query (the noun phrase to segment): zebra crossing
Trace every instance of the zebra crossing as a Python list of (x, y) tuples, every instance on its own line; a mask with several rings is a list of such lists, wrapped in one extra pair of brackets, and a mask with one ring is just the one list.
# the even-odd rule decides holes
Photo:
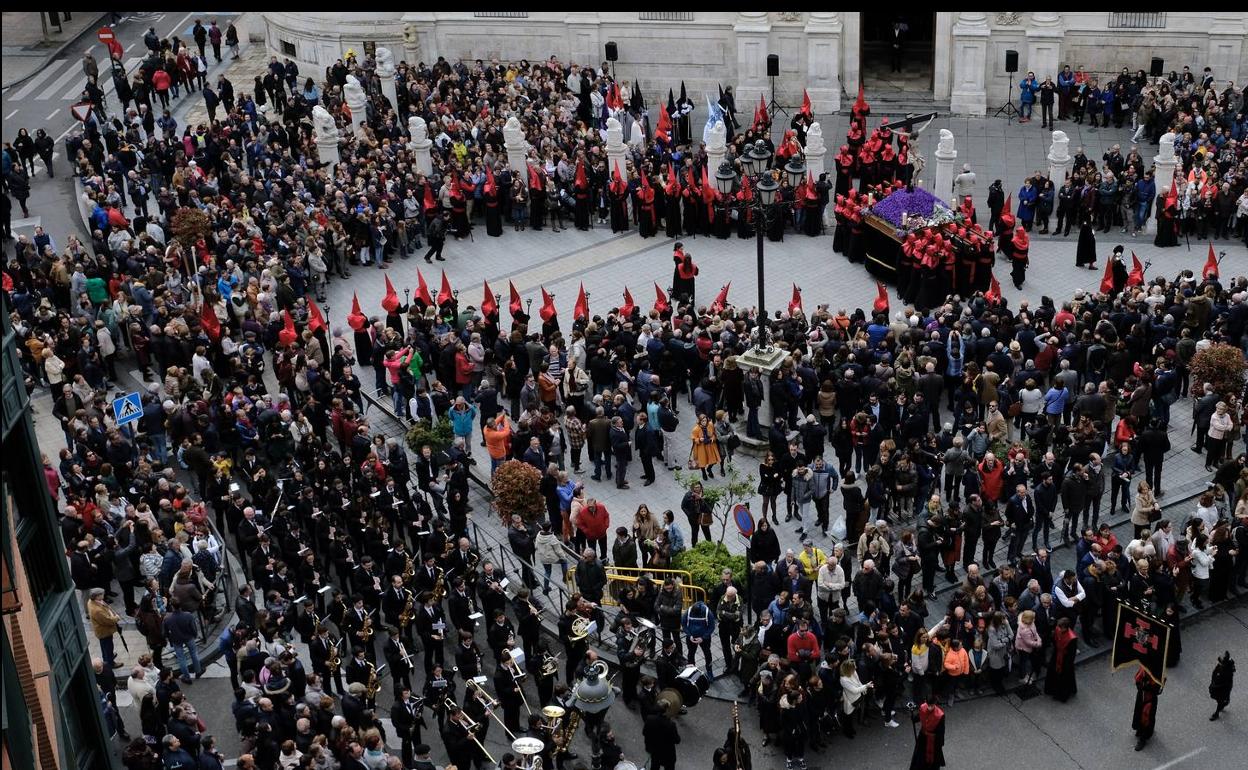
[[(81, 67), (81, 58), (67, 58), (54, 61), (16, 90), (6, 95), (4, 101), (13, 107), (20, 108), (28, 99), (34, 102), (78, 102), (86, 83), (86, 76)], [(100, 85), (106, 95), (111, 95), (116, 87), (107, 66), (100, 69)], [(123, 63), (128, 78), (137, 68), (143, 57), (129, 57)]]

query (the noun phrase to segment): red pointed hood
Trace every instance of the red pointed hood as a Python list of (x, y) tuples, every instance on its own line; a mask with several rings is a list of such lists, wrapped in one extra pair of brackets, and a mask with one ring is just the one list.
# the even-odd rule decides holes
[(454, 294), (444, 269), (441, 274), (441, 287), (437, 298), (437, 302), (439, 306), (450, 304), (454, 303)]
[(611, 190), (618, 195), (623, 195), (627, 190), (627, 185), (623, 178), (617, 160), (614, 164), (611, 187)]
[(1126, 286), (1144, 285), (1144, 266), (1132, 250), (1132, 262), (1133, 266), (1129, 274)]
[(852, 112), (854, 115), (861, 116), (869, 114), (870, 110), (869, 106), (865, 99), (864, 84), (860, 81), (857, 97), (852, 107)]
[(1002, 296), (1001, 291), (1001, 286), (993, 274), (990, 278), (990, 288), (985, 294), (985, 298), (991, 303), (996, 303), (1001, 301)]
[(623, 291), (623, 303), (619, 309), (622, 316), (627, 317), (631, 316), (636, 306), (632, 296), (626, 285)]
[(802, 312), (802, 304), (801, 291), (795, 282), (792, 288), (792, 293), (790, 301), (788, 305), (788, 312), (792, 315), (796, 315)]
[(424, 186), (424, 206), (426, 213), (435, 212), (438, 206), (437, 201), (430, 183), (426, 182)]
[(1099, 292), (1106, 294), (1113, 293), (1113, 273), (1112, 269), (1113, 259), (1106, 260), (1103, 276), (1099, 286)]
[(359, 296), (353, 293), (352, 311), (347, 317), (348, 324), (354, 331), (362, 331), (365, 327), (367, 323), (367, 317), (362, 313), (358, 297)]
[(484, 292), (481, 307), (482, 314), (488, 320), (497, 316), (498, 310), (498, 305), (495, 297), (488, 284), (488, 281), (483, 281), (483, 286)]
[(667, 296), (656, 281), (654, 285), (656, 298), (653, 308), (658, 313), (662, 314), (668, 311), (671, 306)]
[(510, 295), (509, 306), (509, 310), (513, 318), (521, 314), (523, 305), (521, 296), (513, 282), (509, 281), (509, 291)]
[(668, 176), (668, 180), (664, 190), (669, 197), (679, 196), (681, 188), (679, 177), (675, 171), (673, 166), (669, 161)]
[(396, 291), (387, 274), (384, 278), (386, 291), (381, 303), (382, 308), (389, 314), (395, 313), (400, 304), (400, 300)]
[(491, 164), (486, 164), (486, 179), (484, 187), (484, 191), (485, 195), (493, 195), (497, 193), (497, 187), (493, 173)]
[(709, 206), (713, 204), (716, 199), (718, 194), (714, 185), (710, 183), (707, 168), (704, 166), (702, 170), (702, 175), (701, 184), (702, 188), (701, 192), (703, 201)]
[(660, 109), (658, 121), (655, 131), (655, 136), (656, 140), (666, 143), (671, 142), (672, 123), (671, 118), (666, 109)]
[(575, 185), (577, 189), (584, 190), (588, 188), (588, 182), (586, 170), (583, 160), (578, 159), (576, 166), (575, 179)]
[(1215, 278), (1220, 277), (1219, 265), (1214, 250), (1212, 243), (1209, 246), (1206, 261), (1202, 269), (1202, 278), (1208, 280), (1211, 276)]
[(315, 300), (309, 299), (309, 320), (307, 326), (313, 333), (326, 328), (326, 323), (323, 315)]
[(555, 307), (553, 297), (542, 286), (541, 291), (543, 299), (543, 304), (539, 312), (539, 315), (543, 321), (549, 322), (558, 315)]
[[(212, 307), (209, 303), (204, 302), (201, 307), (200, 321), (201, 327), (208, 336), (211, 342), (215, 343), (220, 339), (221, 333), (221, 326), (216, 314)], [(9, 278), (6, 273), (5, 278)]]
[(761, 124), (769, 124), (771, 120), (769, 115), (764, 97), (760, 93), (759, 114), (759, 119)]
[(293, 318), (289, 310), (284, 310), (284, 324), (283, 329), (278, 333), (280, 343), (284, 346), (288, 347), (294, 344), (298, 337)]
[(812, 118), (813, 118), (812, 104), (810, 98), (806, 89), (804, 87), (803, 92), (803, 101), (800, 113)]
[(807, 200), (814, 201), (818, 200), (819, 196), (815, 180), (813, 176), (813, 171), (808, 171), (808, 176), (806, 182), (806, 187), (805, 196)]
[(426, 281), (418, 267), (417, 271), (418, 277), (417, 299), (426, 307), (430, 307), (434, 306), (434, 302)]
[(718, 313), (728, 306), (728, 295), (731, 284), (731, 282), (724, 285), (708, 309), (713, 313)]
[(574, 306), (573, 315), (574, 320), (588, 320), (589, 314), (588, 299), (582, 282), (581, 281), (576, 302)]
[(889, 299), (886, 287), (881, 283), (877, 281), (877, 297), (873, 304), (873, 310), (877, 313), (887, 313), (889, 306)]

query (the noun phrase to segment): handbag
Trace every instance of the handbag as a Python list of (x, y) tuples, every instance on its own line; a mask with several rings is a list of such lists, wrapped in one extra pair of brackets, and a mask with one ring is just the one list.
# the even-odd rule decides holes
[(741, 439), (737, 434), (733, 433), (728, 436), (726, 443), (727, 446), (730, 451), (734, 451), (741, 446)]
[(1012, 417), (1016, 417), (1020, 415), (1022, 411), (1022, 405), (1021, 401), (1015, 401), (1008, 406), (1007, 411), (1008, 416)]
[(699, 470), (699, 466), (691, 453), (687, 461), (686, 466), (687, 470)]

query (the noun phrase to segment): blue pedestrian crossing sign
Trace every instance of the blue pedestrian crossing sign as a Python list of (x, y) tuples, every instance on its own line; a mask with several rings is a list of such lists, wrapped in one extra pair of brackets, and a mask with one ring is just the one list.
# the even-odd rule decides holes
[(139, 419), (143, 414), (139, 392), (133, 392), (117, 398), (113, 401), (112, 405), (117, 425), (124, 426)]

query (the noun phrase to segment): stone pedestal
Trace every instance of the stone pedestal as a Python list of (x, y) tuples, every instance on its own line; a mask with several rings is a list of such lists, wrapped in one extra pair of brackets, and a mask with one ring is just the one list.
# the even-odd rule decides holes
[[(1154, 158), (1154, 164), (1156, 169), (1154, 178), (1158, 195), (1163, 197), (1169, 193), (1173, 185), (1175, 172), (1180, 160), (1175, 156), (1174, 143), (1177, 135), (1169, 132), (1160, 137), (1158, 153)], [(1145, 224), (1145, 232), (1156, 233), (1155, 204), (1154, 200), (1154, 212)]]
[(432, 174), (433, 168), (431, 153), (432, 142), (428, 137), (427, 125), (423, 118), (414, 116), (408, 119), (409, 139), (408, 147), (413, 156), (417, 171), (427, 177)]
[[(765, 351), (752, 346), (746, 353), (738, 357), (738, 364), (748, 375), (751, 368), (759, 368), (764, 383), (769, 383), (771, 375), (780, 367), (786, 356), (786, 352), (773, 346)], [(769, 450), (769, 442), (766, 438), (774, 417), (773, 405), (770, 396), (770, 387), (764, 384), (764, 398), (758, 409), (758, 421), (764, 438), (756, 439), (748, 437), (744, 429), (737, 430), (742, 442), (741, 449), (755, 456), (764, 456)]]
[(526, 165), (526, 155), (528, 146), (521, 124), (514, 115), (507, 119), (503, 130), (504, 138), (504, 145), (509, 166), (513, 169), (513, 174), (523, 174), (522, 178), (527, 185), (528, 173)]
[(726, 128), (723, 122), (719, 121), (709, 128), (705, 147), (708, 159), (707, 168), (709, 179), (713, 184), (715, 175), (726, 156)]
[(815, 113), (831, 113), (841, 110), (841, 90), (839, 81), (841, 73), (841, 51), (843, 28), (839, 12), (810, 12), (804, 29), (807, 43), (807, 90)]
[(376, 49), (376, 73), (380, 81), (382, 93), (389, 102), (392, 108), (397, 112), (399, 108), (397, 97), (397, 88), (395, 80), (395, 63), (393, 54), (388, 48), (380, 47)]
[(1045, 77), (1052, 77), (1055, 83), (1060, 69), (1060, 53), (1061, 43), (1064, 36), (1060, 14), (1053, 12), (1038, 12), (1031, 13), (1031, 23), (1026, 29), (1027, 51), (1026, 69), (1034, 72), (1039, 82), (1043, 82)]
[[(626, 156), (626, 148), (623, 138), (623, 127), (618, 119), (612, 117), (607, 120), (606, 139), (608, 163), (608, 176), (613, 175), (617, 164), (622, 178), (627, 179)], [(639, 127), (634, 126), (634, 134), (639, 132)]]
[(1073, 167), (1073, 159), (1069, 152), (1069, 139), (1065, 132), (1059, 130), (1052, 132), (1052, 140), (1050, 149), (1047, 156), (1049, 163), (1049, 177), (1055, 188), (1061, 188)]
[(804, 154), (807, 168), (816, 180), (826, 171), (825, 160), (827, 152), (822, 133), (821, 123), (815, 120), (808, 129)]
[(986, 114), (987, 106), (986, 81), (988, 38), (990, 34), (986, 12), (961, 12), (953, 28), (953, 75), (950, 102), (950, 111), (955, 114), (982, 116)]
[(328, 173), (332, 176), (337, 165), (341, 160), (339, 150), (340, 133), (332, 116), (323, 106), (317, 105), (313, 110), (313, 135), (321, 162), (328, 166)]
[[(954, 166), (957, 156), (954, 135), (947, 129), (941, 129), (937, 148), (934, 153), (935, 165), (935, 177), (934, 188), (930, 191), (938, 198), (943, 201), (949, 201), (953, 200)], [(956, 211), (957, 201), (953, 201), (953, 206)]]
[(758, 103), (760, 95), (767, 97), (770, 93), (766, 65), (767, 56), (770, 52), (769, 39), (771, 27), (768, 11), (758, 12), (739, 12), (733, 27), (737, 50), (737, 84), (735, 98), (738, 109), (752, 113), (752, 106)]
[(343, 90), (346, 103), (351, 115), (351, 120), (347, 127), (347, 132), (353, 136), (356, 132), (356, 127), (367, 120), (367, 113), (366, 108), (367, 98), (364, 90), (355, 75), (348, 75), (346, 84)]

